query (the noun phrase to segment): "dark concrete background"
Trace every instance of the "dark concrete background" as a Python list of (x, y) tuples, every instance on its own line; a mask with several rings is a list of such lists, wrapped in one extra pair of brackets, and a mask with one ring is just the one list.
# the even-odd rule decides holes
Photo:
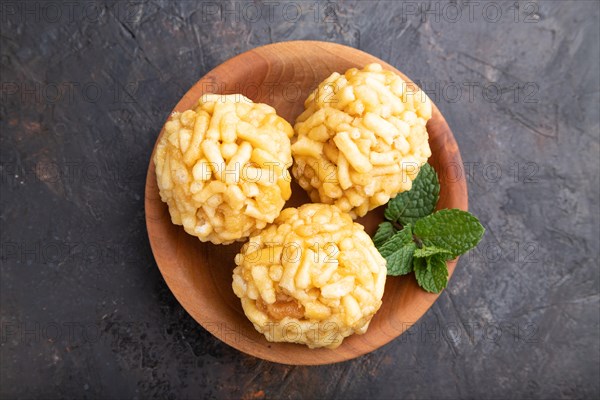
[[(71, 3), (1, 1), (1, 249), (1, 340), (0, 397), (5, 398), (389, 398), (599, 398), (599, 295), (599, 3), (595, 1), (535, 1), (475, 3), (364, 1), (269, 3), (168, 1)], [(154, 262), (147, 239), (144, 218), (144, 180), (151, 150), (164, 119), (183, 93), (206, 72), (236, 54), (267, 43), (298, 39), (320, 39), (356, 47), (391, 63), (424, 86), (446, 117), (460, 146), (469, 184), (470, 208), (488, 229), (480, 248), (462, 258), (449, 285), (429, 312), (406, 334), (377, 351), (350, 362), (313, 368), (277, 365), (246, 356), (215, 339), (187, 315), (168, 290)]]

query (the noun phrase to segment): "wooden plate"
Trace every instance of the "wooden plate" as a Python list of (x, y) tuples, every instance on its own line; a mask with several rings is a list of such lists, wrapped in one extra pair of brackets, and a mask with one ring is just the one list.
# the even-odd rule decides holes
[[(146, 182), (145, 203), (147, 230), (155, 259), (166, 282), (180, 303), (198, 323), (221, 340), (239, 350), (260, 358), (285, 364), (310, 365), (333, 363), (351, 359), (377, 349), (400, 335), (419, 319), (431, 306), (438, 296), (424, 291), (418, 287), (413, 276), (388, 278), (381, 308), (372, 320), (367, 334), (347, 337), (338, 349), (311, 349), (301, 345), (284, 343), (271, 343), (255, 330), (244, 314), (239, 300), (231, 289), (233, 259), (242, 244), (220, 246), (204, 243), (184, 232), (183, 227), (172, 225), (167, 207), (159, 198), (154, 163), (150, 161)], [(183, 111), (194, 107), (202, 93), (241, 93), (255, 101), (267, 103), (292, 124), (303, 109), (303, 101), (317, 85), (334, 71), (343, 72), (352, 67), (362, 67), (369, 63), (376, 62), (408, 79), (395, 68), (373, 56), (356, 49), (332, 43), (312, 41), (294, 41), (269, 45), (251, 50), (233, 58), (217, 67), (201, 79), (187, 92), (173, 110)], [(459, 208), (467, 211), (468, 204), (466, 183), (462, 172), (462, 161), (452, 132), (435, 105), (432, 118), (427, 125), (433, 155), (429, 161), (438, 172), (441, 184), (439, 208)], [(358, 219), (371, 235), (383, 217), (383, 206)], [(293, 194), (286, 206), (296, 206), (310, 201), (305, 193), (295, 182), (292, 187)], [(450, 276), (456, 264), (454, 260), (448, 263)]]

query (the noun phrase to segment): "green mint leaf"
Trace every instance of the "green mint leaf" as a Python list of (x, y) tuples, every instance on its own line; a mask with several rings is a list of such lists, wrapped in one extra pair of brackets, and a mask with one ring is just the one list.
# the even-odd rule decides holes
[(388, 271), (387, 274), (393, 276), (405, 275), (411, 272), (412, 270), (413, 253), (416, 248), (415, 243), (411, 243), (407, 245), (399, 248), (398, 248), (393, 252), (386, 257)]
[(448, 250), (441, 248), (433, 246), (425, 246), (427, 247), (417, 248), (414, 253), (414, 257), (419, 258), (423, 258), (431, 256), (437, 254), (446, 255), (448, 259), (449, 257), (451, 260), (451, 252)]
[(419, 285), (425, 290), (432, 293), (439, 293), (446, 287), (447, 283), (448, 272), (445, 258), (443, 254), (436, 254), (426, 258), (414, 258), (414, 266), (415, 276)]
[(379, 224), (377, 231), (373, 237), (373, 242), (378, 249), (380, 247), (398, 231), (396, 229), (391, 222), (386, 221)]
[(384, 251), (384, 246), (386, 249), (391, 246), (395, 245), (399, 247), (412, 243), (414, 244), (413, 239), (413, 227), (410, 225), (406, 225), (402, 230), (397, 232), (382, 246), (381, 245), (381, 250)]
[(475, 247), (481, 239), (485, 231), (484, 227), (480, 224), (477, 218), (468, 212), (457, 209), (445, 209), (434, 213), (417, 221), (414, 227), (414, 234), (421, 240), (425, 247), (436, 247), (448, 250), (453, 258), (462, 254)]
[(412, 183), (412, 187), (409, 191), (401, 193), (389, 201), (384, 215), (388, 220), (401, 223), (402, 225), (413, 224), (420, 218), (427, 216), (433, 212), (439, 198), (440, 187), (437, 175), (435, 171), (431, 165), (426, 163), (421, 168), (418, 175)]
[(411, 226), (406, 226), (403, 230), (396, 233), (379, 248), (380, 254), (385, 258), (387, 263), (388, 275), (396, 276), (401, 275), (405, 275), (411, 272), (413, 261), (413, 254), (416, 248), (416, 246), (412, 238), (412, 230)]

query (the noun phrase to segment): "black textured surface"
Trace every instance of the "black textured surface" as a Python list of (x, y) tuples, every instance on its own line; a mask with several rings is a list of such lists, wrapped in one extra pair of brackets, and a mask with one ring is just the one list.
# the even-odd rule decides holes
[[(470, 3), (422, 2), (261, 2), (109, 2), (1, 1), (1, 247), (1, 398), (10, 398), (350, 398), (599, 398), (599, 92), (599, 3), (595, 1), (538, 1)], [(471, 209), (488, 229), (480, 248), (462, 258), (451, 282), (434, 306), (408, 333), (375, 352), (347, 363), (312, 368), (276, 365), (241, 354), (211, 336), (188, 316), (168, 290), (153, 260), (146, 235), (143, 208), (145, 175), (151, 150), (162, 123), (182, 94), (207, 71), (235, 55), (265, 43), (297, 39), (319, 39), (350, 45), (382, 58), (422, 84), (447, 118), (460, 146), (468, 176)]]

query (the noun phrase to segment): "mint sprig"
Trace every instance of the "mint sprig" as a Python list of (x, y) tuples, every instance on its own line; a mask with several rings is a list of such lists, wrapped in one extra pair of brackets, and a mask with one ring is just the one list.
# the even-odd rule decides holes
[(439, 181), (434, 169), (428, 164), (424, 164), (413, 183), (410, 191), (401, 193), (389, 202), (384, 215), (387, 220), (380, 224), (373, 238), (376, 247), (387, 262), (388, 274), (393, 276), (404, 275), (414, 271), (418, 284), (427, 292), (438, 293), (447, 285), (448, 272), (446, 261), (455, 258), (477, 246), (484, 234), (485, 230), (476, 217), (469, 213), (458, 209), (445, 209), (434, 212), (439, 196), (440, 188)]

